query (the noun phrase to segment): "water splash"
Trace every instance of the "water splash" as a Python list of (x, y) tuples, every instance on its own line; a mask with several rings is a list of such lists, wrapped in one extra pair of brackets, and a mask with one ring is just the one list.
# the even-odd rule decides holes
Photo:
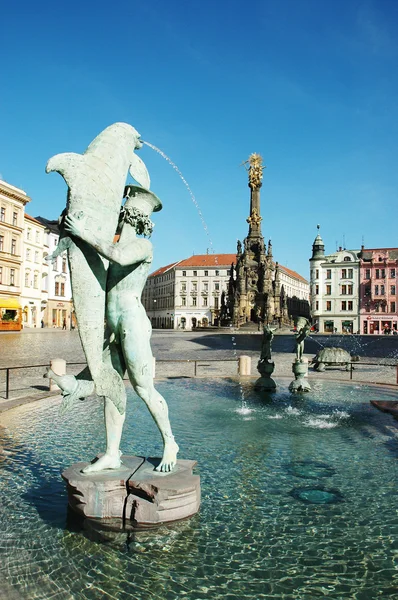
[[(217, 253), (215, 255), (212, 239), (211, 239), (207, 224), (203, 216), (202, 212), (194, 194), (185, 178), (178, 167), (170, 158), (167, 154), (154, 145), (146, 141), (142, 141), (145, 145), (152, 149), (165, 159), (167, 163), (171, 165), (178, 175), (184, 184), (190, 196), (193, 203), (197, 210), (209, 242), (209, 246), (212, 254), (214, 255), (215, 261), (215, 265), (219, 266)], [(242, 383), (239, 376), (239, 385), (241, 401), (241, 407), (236, 411), (242, 414), (248, 414), (253, 411), (248, 408), (245, 397)], [(232, 336), (232, 341), (234, 357), (238, 360), (236, 349), (236, 345), (235, 336)]]
[(214, 248), (212, 240), (209, 233), (207, 224), (203, 216), (202, 212), (194, 194), (185, 178), (176, 164), (160, 149), (154, 145), (146, 141), (143, 141), (143, 145), (144, 144), (152, 149), (165, 159), (172, 167), (177, 173), (184, 184), (198, 213), (206, 234), (208, 238), (210, 248), (213, 255), (214, 253)]

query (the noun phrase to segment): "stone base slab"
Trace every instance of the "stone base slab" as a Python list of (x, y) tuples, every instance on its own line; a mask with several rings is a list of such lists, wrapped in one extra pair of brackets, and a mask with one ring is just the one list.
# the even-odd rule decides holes
[(148, 458), (132, 456), (122, 456), (122, 466), (117, 469), (85, 474), (80, 471), (90, 463), (84, 462), (75, 463), (61, 474), (67, 485), (69, 506), (78, 514), (85, 517), (104, 519), (116, 518), (137, 526), (152, 526), (188, 518), (198, 512), (200, 505), (200, 476), (192, 474), (192, 469), (197, 463), (193, 460), (178, 460), (175, 469), (170, 473), (161, 473), (154, 470), (160, 462), (160, 458)]

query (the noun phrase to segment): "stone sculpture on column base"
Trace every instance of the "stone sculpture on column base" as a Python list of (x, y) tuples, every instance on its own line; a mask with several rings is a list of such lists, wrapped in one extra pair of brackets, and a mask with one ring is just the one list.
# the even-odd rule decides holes
[(311, 386), (306, 379), (308, 376), (308, 360), (303, 356), (304, 352), (304, 342), (310, 331), (310, 325), (307, 319), (303, 317), (299, 317), (297, 321), (295, 338), (296, 344), (296, 358), (292, 365), (292, 370), (295, 377), (295, 380), (290, 383), (289, 391), (294, 392), (305, 392), (311, 390)]
[[(68, 186), (67, 204), (60, 221), (60, 242), (55, 252), (48, 260), (54, 260), (60, 252), (67, 249), (71, 275), (72, 292), (79, 332), (88, 367), (78, 375), (58, 374), (50, 369), (47, 375), (61, 388), (63, 396), (62, 411), (73, 410), (76, 402), (93, 394), (103, 397), (105, 418), (105, 451), (90, 462), (76, 463), (62, 474), (68, 485), (69, 504), (76, 513), (91, 518), (116, 518), (134, 523), (151, 525), (186, 518), (198, 511), (200, 502), (199, 477), (191, 474), (196, 461), (176, 460), (179, 448), (173, 436), (166, 402), (153, 385), (153, 357), (150, 344), (151, 324), (140, 300), (153, 260), (153, 247), (149, 240), (154, 226), (149, 216), (162, 209), (162, 201), (149, 189), (150, 181), (146, 166), (133, 152), (143, 147), (138, 132), (128, 124), (118, 123), (107, 128), (92, 142), (83, 155), (69, 153), (57, 155), (48, 162), (46, 171), (57, 171), (63, 176)], [(135, 391), (146, 405), (158, 428), (163, 441), (163, 456), (159, 460), (122, 456), (120, 445), (126, 413), (126, 394), (124, 380), (126, 372)], [(128, 171), (139, 185), (125, 185)]]

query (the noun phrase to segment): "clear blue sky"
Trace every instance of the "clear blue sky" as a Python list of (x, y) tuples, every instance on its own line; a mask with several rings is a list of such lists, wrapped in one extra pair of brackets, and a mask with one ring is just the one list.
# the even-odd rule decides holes
[(318, 222), (329, 253), (344, 241), (347, 248), (359, 248), (363, 239), (366, 247), (397, 246), (398, 62), (398, 2), (392, 0), (257, 0), (246, 2), (233, 0), (69, 1), (65, 3), (16, 1), (2, 3), (0, 50), (1, 84), (0, 95), (0, 172), (3, 179), (25, 190), (33, 198), (27, 212), (56, 219), (65, 204), (65, 184), (58, 174), (45, 175), (45, 163), (54, 154), (67, 151), (82, 152), (101, 130), (115, 121), (130, 122), (145, 139), (164, 150), (179, 167), (196, 196), (210, 233), (207, 237), (196, 209), (178, 175), (160, 156), (145, 146), (140, 153), (151, 174), (153, 191), (163, 200), (164, 210), (154, 216), (156, 227), (152, 238), (155, 248), (154, 268), (195, 253), (205, 253), (211, 242), (216, 252), (236, 252), (236, 239), (246, 237), (249, 196), (246, 171), (239, 165), (253, 152), (261, 153), (266, 164), (261, 198), (264, 237), (272, 239), (275, 259), (305, 276)]

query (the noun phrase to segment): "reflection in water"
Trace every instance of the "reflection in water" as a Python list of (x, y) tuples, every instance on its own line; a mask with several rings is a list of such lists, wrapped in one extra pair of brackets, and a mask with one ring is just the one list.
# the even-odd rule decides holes
[[(244, 382), (244, 398), (251, 415), (237, 411), (241, 406), (240, 388), (232, 381), (176, 380), (158, 385), (170, 408), (171, 418), (181, 446), (181, 457), (197, 460), (202, 489), (202, 511), (190, 520), (153, 530), (125, 531), (116, 522), (79, 521), (67, 511), (67, 495), (60, 474), (72, 462), (91, 459), (98, 451), (103, 432), (102, 404), (92, 399), (78, 404), (73, 419), (60, 417), (53, 399), (3, 414), (0, 435), (0, 500), (1, 596), (8, 598), (64, 599), (105, 597), (140, 600), (166, 598), (208, 599), (277, 597), (313, 599), (326, 591), (330, 598), (352, 598), (359, 588), (364, 597), (395, 597), (395, 564), (398, 515), (391, 507), (395, 501), (398, 473), (397, 430), (391, 417), (372, 408), (369, 401), (375, 398), (376, 388), (341, 386), (318, 382), (304, 399), (296, 400), (283, 388), (264, 400)], [(122, 446), (126, 454), (159, 455), (162, 445), (156, 427), (142, 404), (126, 424)], [(390, 399), (389, 393), (377, 390), (378, 399)]]

